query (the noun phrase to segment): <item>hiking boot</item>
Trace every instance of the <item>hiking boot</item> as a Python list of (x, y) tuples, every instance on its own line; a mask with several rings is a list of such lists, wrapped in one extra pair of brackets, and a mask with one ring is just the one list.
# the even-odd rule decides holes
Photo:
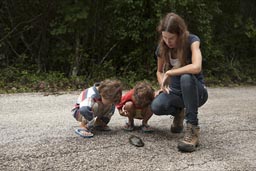
[(183, 140), (179, 141), (178, 145), (178, 149), (183, 152), (191, 152), (196, 150), (196, 148), (199, 144), (199, 135), (200, 127), (196, 125), (193, 125), (189, 123), (187, 123), (185, 130), (185, 134)]
[(171, 132), (174, 133), (181, 133), (183, 129), (183, 121), (185, 117), (185, 113), (183, 108), (181, 111), (181, 112), (174, 117), (173, 122), (171, 126)]

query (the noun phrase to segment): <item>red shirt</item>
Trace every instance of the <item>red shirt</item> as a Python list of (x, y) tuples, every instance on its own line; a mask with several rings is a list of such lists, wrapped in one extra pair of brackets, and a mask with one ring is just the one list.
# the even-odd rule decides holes
[(134, 93), (134, 89), (130, 89), (132, 90), (129, 90), (126, 94), (122, 96), (121, 101), (120, 103), (116, 105), (117, 109), (122, 109), (122, 108), (125, 104), (127, 102), (131, 101), (134, 105), (136, 109), (141, 109), (141, 107), (135, 105), (135, 103), (132, 98), (132, 97)]

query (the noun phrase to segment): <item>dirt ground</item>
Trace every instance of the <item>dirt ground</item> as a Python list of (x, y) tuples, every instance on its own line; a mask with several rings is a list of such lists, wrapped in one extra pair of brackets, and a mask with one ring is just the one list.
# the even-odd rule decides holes
[[(168, 116), (153, 116), (148, 123), (156, 130), (151, 134), (142, 133), (139, 129), (132, 132), (124, 132), (121, 128), (127, 119), (120, 116), (116, 112), (109, 125), (113, 130), (109, 132), (96, 132), (95, 138), (87, 139), (82, 138), (75, 134), (74, 130), (78, 128), (78, 124), (73, 118), (70, 111), (80, 92), (64, 93), (57, 95), (51, 95), (45, 96), (41, 93), (7, 94), (0, 95), (0, 170), (6, 171), (21, 170), (73, 170), (80, 171), (91, 170), (104, 171), (108, 170), (129, 171), (139, 171), (143, 170), (148, 171), (194, 170), (198, 171), (203, 170), (233, 170), (256, 170), (256, 100), (256, 87), (239, 87), (235, 88), (209, 88), (209, 98), (207, 102), (203, 107), (199, 109), (199, 118), (201, 130), (200, 145), (196, 151), (192, 153), (182, 153), (177, 150), (177, 141), (182, 138), (183, 134), (174, 134), (170, 132), (170, 125), (173, 119)], [(137, 135), (144, 141), (145, 146), (139, 148), (131, 145), (128, 140), (131, 135)], [(140, 121), (135, 121), (136, 125), (140, 125)]]

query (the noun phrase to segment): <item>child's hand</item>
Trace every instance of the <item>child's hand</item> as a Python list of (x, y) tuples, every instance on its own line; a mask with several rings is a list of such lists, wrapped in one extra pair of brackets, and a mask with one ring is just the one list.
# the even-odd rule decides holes
[(128, 111), (124, 109), (124, 106), (121, 110), (120, 108), (119, 111), (120, 115), (124, 116), (128, 116)]

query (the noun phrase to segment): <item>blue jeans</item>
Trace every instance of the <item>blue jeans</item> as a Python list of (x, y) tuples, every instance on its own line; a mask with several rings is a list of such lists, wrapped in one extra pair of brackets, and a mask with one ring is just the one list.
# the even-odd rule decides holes
[(208, 98), (208, 94), (207, 90), (202, 83), (198, 81), (194, 75), (190, 74), (183, 74), (185, 75), (181, 75), (180, 80), (181, 90), (178, 92), (174, 91), (170, 91), (169, 95), (168, 93), (162, 93), (157, 96), (153, 101), (151, 105), (151, 109), (155, 115), (171, 115), (176, 116), (180, 112), (182, 108), (186, 108), (186, 115), (185, 117), (186, 121), (194, 125), (198, 125), (198, 116), (197, 118), (198, 111), (198, 107), (202, 106), (207, 100)]

